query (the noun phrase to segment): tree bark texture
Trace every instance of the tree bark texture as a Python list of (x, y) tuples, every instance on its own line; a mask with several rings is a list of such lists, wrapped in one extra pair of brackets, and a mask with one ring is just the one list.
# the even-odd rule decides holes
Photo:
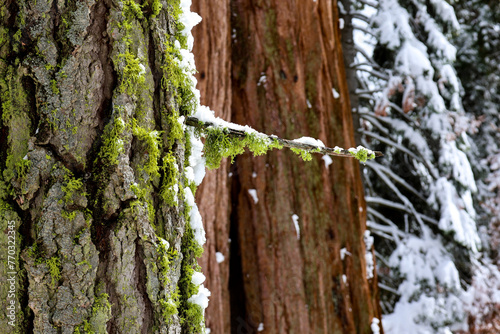
[[(226, 169), (209, 173), (197, 195), (208, 235), (215, 231), (215, 250), (208, 240), (203, 261), (213, 296), (207, 312), (207, 327), (217, 333), (245, 333), (359, 333), (371, 333), (372, 317), (380, 318), (376, 277), (368, 279), (363, 238), (365, 227), (365, 207), (358, 163), (349, 159), (338, 158), (327, 169), (320, 157), (310, 162), (303, 162), (291, 152), (283, 150), (256, 159), (247, 154), (237, 159), (231, 167), (230, 229), (227, 218), (218, 214), (227, 212), (226, 203), (220, 198), (225, 195)], [(285, 138), (297, 138), (305, 135), (320, 138), (327, 145), (350, 147), (354, 145), (350, 106), (341, 49), (336, 3), (332, 1), (218, 1), (208, 6), (207, 0), (193, 2), (203, 21), (195, 30), (195, 52), (202, 102), (224, 117), (240, 124), (248, 124), (260, 131), (275, 134)], [(232, 115), (227, 114), (227, 104), (219, 100), (228, 91), (232, 93)], [(216, 264), (214, 251), (223, 252), (224, 262)], [(298, 216), (300, 239), (293, 223), (293, 214)], [(232, 36), (231, 50), (223, 50), (227, 45), (229, 32)], [(254, 189), (258, 198), (257, 203), (248, 191)], [(231, 26), (225, 22), (230, 7)], [(227, 87), (229, 74), (232, 78), (232, 87)], [(342, 248), (349, 252), (341, 259)], [(227, 245), (228, 229), (232, 243)], [(222, 304), (214, 304), (215, 298), (220, 298)], [(231, 74), (220, 72), (230, 67)], [(226, 278), (229, 273), (229, 294)], [(230, 313), (226, 310), (230, 299)]]
[[(186, 80), (178, 67), (179, 49), (187, 47), (185, 38), (179, 34), (179, 1), (145, 1), (140, 4), (133, 0), (29, 1), (0, 0), (0, 101), (2, 105), (0, 131), (0, 197), (2, 265), (0, 279), (0, 331), (23, 333), (192, 333), (200, 331), (201, 309), (187, 300), (197, 291), (191, 281), (197, 248), (188, 219), (190, 213), (182, 195), (189, 192), (184, 170), (188, 139), (177, 120), (180, 115), (189, 116), (192, 101)], [(17, 234), (13, 257), (14, 270), (6, 263), (9, 221), (14, 221)], [(16, 272), (15, 298), (7, 298), (9, 284), (6, 280), (8, 271)], [(14, 300), (16, 311), (15, 327), (10, 326), (6, 311), (9, 301)], [(172, 192), (176, 184), (179, 192)]]
[[(217, 170), (208, 170), (202, 183), (197, 190), (196, 199), (203, 221), (207, 237), (207, 242), (204, 248), (204, 253), (199, 262), (207, 279), (207, 287), (211, 292), (210, 302), (206, 314), (206, 326), (211, 329), (211, 333), (230, 333), (230, 301), (228, 288), (229, 274), (229, 219), (230, 207), (228, 169), (228, 162), (224, 161)], [(194, 0), (193, 5), (193, 11), (199, 14), (204, 20), (193, 29), (195, 41), (193, 52), (195, 56), (197, 71), (198, 88), (201, 95), (201, 104), (208, 106), (214, 111), (215, 115), (227, 121), (231, 121), (231, 43), (230, 0)], [(217, 263), (216, 252), (221, 253), (225, 258), (223, 262)]]

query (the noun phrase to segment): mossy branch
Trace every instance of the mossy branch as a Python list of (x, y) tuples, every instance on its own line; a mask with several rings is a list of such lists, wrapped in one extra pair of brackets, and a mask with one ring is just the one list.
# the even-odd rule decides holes
[[(360, 147), (356, 148), (345, 149), (337, 147), (333, 148), (318, 146), (287, 139), (280, 138), (274, 135), (261, 134), (267, 137), (272, 141), (276, 142), (281, 146), (290, 148), (296, 153), (303, 152), (302, 156), (304, 160), (311, 160), (306, 157), (310, 157), (310, 153), (318, 153), (326, 155), (341, 157), (353, 157), (363, 162), (365, 162), (370, 159), (383, 156), (383, 153), (379, 151), (371, 151), (365, 148)], [(192, 126), (200, 130), (206, 129), (210, 127), (217, 127), (216, 124), (209, 122), (203, 122), (194, 117), (187, 117), (186, 122), (187, 125)], [(224, 129), (229, 136), (243, 139), (250, 135), (244, 131), (228, 127)]]

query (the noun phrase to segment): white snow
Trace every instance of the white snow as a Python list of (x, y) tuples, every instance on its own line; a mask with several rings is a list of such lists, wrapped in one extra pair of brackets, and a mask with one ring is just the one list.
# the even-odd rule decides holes
[(371, 250), (372, 246), (373, 246), (374, 238), (370, 235), (370, 231), (366, 230), (364, 234), (365, 250), (366, 248), (365, 258), (366, 264), (367, 278), (370, 279), (374, 277), (374, 261), (373, 254)]
[(202, 247), (206, 241), (205, 233), (202, 222), (202, 219), (190, 188), (187, 187), (184, 189), (185, 193), (185, 197), (186, 203), (191, 207), (190, 216), (190, 220), (189, 220), (192, 230), (193, 228), (194, 237), (197, 242)]
[(341, 29), (341, 31), (344, 27), (344, 20), (341, 18), (339, 18), (339, 29)]
[(299, 220), (299, 216), (295, 214), (292, 215), (292, 220), (296, 231), (297, 239), (300, 239), (300, 228), (298, 222)]
[(319, 139), (315, 139), (311, 137), (310, 137), (305, 136), (300, 138), (292, 140), (294, 142), (306, 144), (315, 146), (320, 147), (325, 147), (324, 143), (320, 140)]
[(329, 164), (330, 166), (333, 162), (332, 158), (328, 155), (323, 155), (322, 160), (324, 160), (325, 165), (325, 169), (326, 167), (328, 170)]
[(341, 260), (344, 260), (346, 254), (347, 255), (351, 256), (352, 255), (349, 251), (348, 252), (346, 248), (342, 248), (340, 251), (340, 256)]
[(200, 272), (194, 272), (194, 274), (192, 276), (191, 282), (195, 285), (200, 285), (204, 282), (206, 278), (205, 275)]
[(140, 71), (139, 70), (139, 75), (141, 75), (145, 74), (146, 70), (145, 72), (145, 67), (144, 65), (140, 63), (139, 65)]
[(258, 332), (260, 332), (264, 330), (264, 324), (263, 323), (259, 323), (259, 325), (257, 329)]
[(220, 252), (216, 252), (216, 259), (217, 263), (221, 263), (225, 260), (225, 256)]
[(187, 301), (197, 305), (198, 305), (204, 310), (208, 307), (208, 303), (209, 301), (208, 297), (211, 295), (210, 291), (201, 284), (198, 288), (198, 293), (192, 296)]
[(258, 86), (264, 85), (267, 81), (267, 78), (264, 72), (262, 72), (258, 82), (257, 85)]
[(248, 192), (252, 198), (254, 202), (254, 204), (257, 204), (259, 200), (257, 194), (257, 190), (255, 189), (249, 189)]
[(372, 320), (371, 325), (371, 329), (373, 333), (374, 334), (378, 334), (380, 333), (380, 329), (379, 325), (380, 321), (378, 318), (374, 317)]
[(340, 96), (340, 95), (335, 88), (332, 88), (332, 92), (334, 99), (338, 99)]
[(182, 11), (182, 15), (180, 15), (179, 20), (184, 26), (184, 30), (181, 33), (187, 37), (188, 50), (191, 51), (193, 47), (194, 39), (191, 32), (192, 28), (200, 22), (201, 22), (201, 17), (196, 13), (190, 11), (192, 0), (181, 0), (180, 5)]

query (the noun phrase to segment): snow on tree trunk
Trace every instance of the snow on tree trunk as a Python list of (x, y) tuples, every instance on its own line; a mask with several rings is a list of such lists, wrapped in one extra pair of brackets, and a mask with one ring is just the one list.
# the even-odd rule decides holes
[[(376, 276), (367, 260), (372, 259), (371, 246), (366, 251), (364, 241), (366, 209), (357, 161), (348, 159), (336, 160), (329, 165), (319, 157), (310, 162), (298, 162), (291, 153), (280, 151), (256, 159), (246, 155), (237, 158), (232, 168), (231, 259), (230, 281), (232, 322), (235, 331), (264, 331), (268, 333), (372, 333), (380, 316), (377, 293)], [(351, 114), (340, 43), (340, 35), (335, 1), (280, 1), (255, 3), (251, 1), (236, 1), (233, 6), (233, 56), (232, 119), (238, 124), (248, 124), (261, 131), (288, 138), (311, 136), (321, 139), (325, 144), (354, 146)]]
[[(202, 286), (203, 276), (197, 272), (196, 256), (201, 254), (204, 234), (193, 197), (196, 188), (193, 173), (196, 155), (191, 154), (191, 147), (201, 145), (182, 125), (182, 116), (189, 116), (198, 104), (193, 88), (191, 56), (192, 38), (189, 31), (198, 18), (189, 14), (185, 2), (152, 0), (139, 4), (133, 0), (79, 1), (2, 1), (0, 5), (0, 96), (1, 108), (0, 167), (0, 212), (3, 232), (15, 225), (17, 243), (13, 249), (14, 267), (10, 268), (6, 252), (2, 253), (1, 309), (0, 327), (10, 332), (59, 333), (196, 333), (202, 330), (208, 291)], [(5, 273), (12, 271), (17, 272), (14, 297), (9, 298)], [(14, 300), (16, 318), (11, 327), (7, 305)], [(9, 239), (2, 236), (0, 248), (6, 251)]]

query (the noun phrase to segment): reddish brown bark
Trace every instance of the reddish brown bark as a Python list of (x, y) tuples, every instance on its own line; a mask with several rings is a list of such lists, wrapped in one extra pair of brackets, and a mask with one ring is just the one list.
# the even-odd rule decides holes
[[(282, 150), (257, 158), (246, 155), (239, 157), (232, 167), (231, 220), (231, 262), (227, 242), (229, 230), (228, 202), (221, 200), (227, 193), (227, 168), (225, 164), (218, 171), (209, 173), (196, 194), (207, 231), (207, 245), (202, 264), (212, 296), (207, 313), (207, 326), (215, 333), (254, 333), (263, 323), (264, 333), (371, 333), (370, 325), (374, 316), (381, 319), (375, 278), (367, 280), (363, 234), (365, 230), (365, 206), (358, 162), (338, 157), (327, 169), (320, 156), (304, 163), (290, 151)], [(307, 136), (319, 138), (328, 146), (354, 147), (352, 120), (341, 50), (335, 1), (251, 0), (232, 1), (233, 14), (229, 12), (229, 1), (197, 0), (194, 7), (205, 19), (195, 30), (195, 53), (202, 101), (228, 120), (231, 107), (233, 121), (240, 124), (249, 124), (258, 130), (288, 138)], [(299, 216), (300, 235), (298, 239), (292, 218), (293, 213)], [(218, 265), (215, 260), (215, 250), (226, 255), (226, 260)], [(341, 248), (345, 248), (353, 255), (340, 259)], [(249, 193), (249, 189), (256, 189), (258, 198), (257, 204)], [(230, 34), (235, 35), (230, 52)], [(333, 88), (340, 95), (334, 99)], [(231, 275), (228, 294), (228, 276), (230, 271)], [(227, 23), (231, 14), (232, 26)]]
[[(380, 318), (375, 279), (367, 280), (363, 234), (365, 230), (365, 205), (359, 169), (355, 160), (337, 158), (327, 169), (319, 156), (311, 162), (302, 162), (289, 151), (279, 151), (257, 159), (247, 155), (237, 158), (233, 199), (238, 202), (234, 218), (237, 223), (244, 290), (244, 309), (239, 312), (254, 331), (262, 322), (266, 333), (371, 333), (370, 325), (374, 316)], [(234, 2), (235, 16), (236, 40), (233, 44), (233, 122), (250, 125), (259, 130), (288, 138), (307, 136), (319, 138), (328, 146), (354, 147), (352, 121), (338, 27), (338, 17), (335, 1), (312, 1), (274, 0), (262, 1), (240, 0)], [(292, 219), (293, 214), (299, 215), (300, 235), (298, 240)], [(340, 250), (345, 247), (353, 255), (340, 259)], [(256, 189), (259, 201), (255, 204), (248, 189)]]
[[(207, 278), (205, 285), (211, 292), (210, 304), (206, 312), (206, 325), (214, 333), (230, 333), (230, 318), (228, 281), (229, 277), (229, 211), (228, 164), (223, 162), (218, 170), (208, 171), (202, 183), (197, 190), (196, 199), (203, 219), (207, 240), (203, 257), (199, 261)], [(193, 2), (193, 11), (199, 13), (203, 18), (202, 22), (192, 30), (196, 41), (193, 51), (196, 61), (198, 83), (197, 87), (201, 93), (201, 103), (210, 107), (215, 111), (216, 115), (226, 120), (231, 120), (231, 68), (230, 12), (229, 0), (212, 1), (208, 0), (198, 0)], [(219, 264), (216, 260), (215, 252), (221, 252), (227, 259)]]

